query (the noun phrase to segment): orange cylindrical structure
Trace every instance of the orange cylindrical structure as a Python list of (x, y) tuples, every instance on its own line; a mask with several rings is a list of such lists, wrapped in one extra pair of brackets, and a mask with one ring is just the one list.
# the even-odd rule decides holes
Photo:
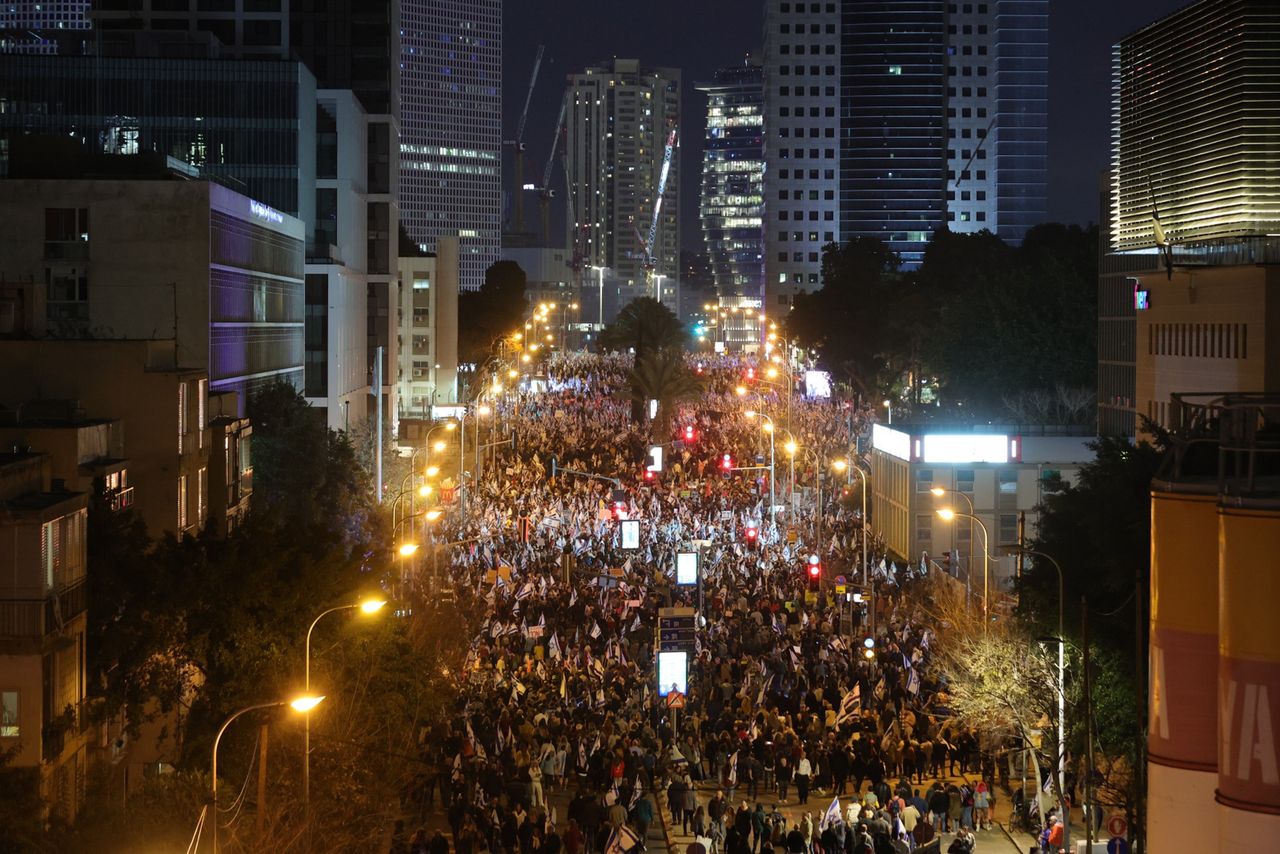
[(1188, 821), (1189, 816), (1204, 815), (1217, 783), (1217, 708), (1214, 694), (1218, 665), (1218, 500), (1216, 484), (1155, 481), (1152, 489), (1151, 566), (1147, 840), (1150, 852), (1218, 850), (1217, 832), (1211, 821)]
[(1219, 852), (1275, 850), (1280, 843), (1280, 753), (1276, 752), (1280, 730), (1280, 594), (1280, 498), (1259, 499), (1223, 497), (1219, 513), (1220, 572), (1219, 576), (1218, 751), (1217, 799), (1219, 804)]

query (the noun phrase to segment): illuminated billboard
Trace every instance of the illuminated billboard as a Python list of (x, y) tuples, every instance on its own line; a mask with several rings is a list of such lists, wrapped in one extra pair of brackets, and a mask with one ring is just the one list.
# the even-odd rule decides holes
[(922, 462), (933, 464), (958, 463), (1009, 463), (1009, 437), (1005, 435), (981, 434), (935, 434), (923, 436)]
[(872, 445), (874, 449), (904, 460), (910, 460), (910, 435), (879, 424), (874, 424), (872, 428)]
[(683, 694), (687, 694), (688, 662), (688, 651), (663, 651), (658, 653), (658, 694), (665, 697), (673, 688)]

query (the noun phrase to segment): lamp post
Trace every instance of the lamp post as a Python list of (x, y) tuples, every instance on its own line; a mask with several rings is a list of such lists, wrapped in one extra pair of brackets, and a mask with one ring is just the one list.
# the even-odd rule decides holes
[(299, 713), (308, 714), (323, 700), (325, 696), (315, 696), (307, 694), (291, 700), (283, 700), (252, 705), (235, 712), (221, 725), (215, 737), (212, 748), (211, 767), (211, 783), (212, 805), (211, 817), (213, 826), (213, 852), (217, 854), (218, 846), (217, 785), (217, 757), (221, 738), (232, 722), (241, 716), (253, 711), (279, 707), (287, 705)]
[(887, 413), (887, 422), (890, 427), (892, 424), (892, 413), (891, 402), (889, 399), (885, 399), (882, 404), (885, 409)]
[(765, 429), (769, 436), (770, 444), (770, 516), (771, 526), (775, 524), (776, 495), (775, 486), (775, 461), (774, 428), (772, 417), (749, 409), (745, 414), (748, 418), (760, 417), (766, 422)]
[(868, 567), (867, 544), (869, 533), (869, 527), (866, 509), (866, 501), (868, 489), (866, 474), (860, 466), (852, 465), (847, 460), (836, 460), (833, 464), (837, 471), (856, 472), (861, 480), (862, 489), (861, 494), (862, 549), (863, 587), (868, 586)]
[[(971, 514), (970, 519), (976, 513), (972, 499), (964, 492), (939, 486), (933, 486), (930, 490), (930, 494), (940, 498), (948, 494), (959, 496), (965, 501)], [(967, 564), (965, 573), (966, 575), (966, 607), (968, 607), (971, 594), (971, 586), (970, 582), (971, 578), (971, 564)], [(970, 543), (972, 543), (972, 522), (970, 522), (969, 530), (970, 534)], [(959, 562), (957, 558), (957, 569)]]
[[(1065, 799), (1065, 660), (1064, 609), (1065, 596), (1064, 575), (1061, 567), (1057, 560), (1044, 552), (1023, 548), (1016, 544), (1008, 545), (1003, 544), (999, 547), (1001, 554), (1024, 555), (1032, 555), (1046, 560), (1055, 568), (1058, 578), (1058, 606), (1057, 659), (1058, 681), (1057, 691), (1058, 697), (1058, 782), (1060, 798)], [(1070, 850), (1069, 838), (1069, 820), (1064, 817), (1064, 847)], [(1065, 803), (1060, 803), (1060, 807), (1065, 808)], [(1069, 814), (1064, 812), (1064, 816), (1069, 818)]]
[(950, 508), (941, 508), (936, 511), (939, 517), (949, 522), (958, 517), (967, 518), (977, 522), (983, 535), (983, 567), (984, 571), (982, 612), (983, 616), (984, 632), (988, 629), (989, 617), (989, 534), (984, 522), (974, 514), (958, 513)]
[(579, 311), (579, 303), (575, 302), (562, 304), (562, 323), (561, 346), (562, 352), (566, 350), (567, 328), (567, 311), (571, 308), (575, 311)]
[[(386, 603), (385, 599), (369, 598), (357, 603), (333, 607), (320, 613), (310, 624), (306, 635), (305, 646), (304, 681), (304, 692), (310, 696), (310, 644), (313, 631), (318, 622), (327, 615), (346, 610), (359, 609), (362, 613), (371, 615), (378, 612)], [(304, 723), (304, 750), (303, 793), (304, 815), (309, 816), (310, 803), (309, 796), (309, 782), (310, 728), (308, 715)]]

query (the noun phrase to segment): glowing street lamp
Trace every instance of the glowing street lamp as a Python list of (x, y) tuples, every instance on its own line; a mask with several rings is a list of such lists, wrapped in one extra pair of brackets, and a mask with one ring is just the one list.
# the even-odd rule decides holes
[(967, 518), (977, 523), (983, 535), (983, 595), (982, 608), (984, 631), (987, 629), (989, 617), (989, 605), (988, 601), (989, 585), (989, 534), (984, 522), (974, 514), (958, 513), (950, 508), (941, 508), (936, 511), (938, 516), (945, 521), (950, 522), (957, 518)]

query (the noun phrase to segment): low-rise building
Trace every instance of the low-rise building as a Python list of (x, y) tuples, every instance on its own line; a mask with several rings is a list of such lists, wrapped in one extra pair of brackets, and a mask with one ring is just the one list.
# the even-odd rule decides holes
[(407, 251), (413, 247), (403, 247), (399, 261), (397, 366), (395, 379), (398, 387), (399, 418), (429, 418), (433, 406), (457, 402), (457, 342), (459, 271), (459, 243), (456, 237), (437, 238), (435, 255)]
[(66, 820), (73, 819), (83, 804), (87, 755), (92, 734), (85, 708), (87, 591), (86, 576), (86, 529), (88, 494), (60, 489), (53, 483), (50, 455), (26, 452), (0, 452), (0, 753), (11, 753), (6, 762), (12, 784), (34, 787), (48, 811)]
[[(1000, 558), (1000, 548), (1032, 537), (1046, 486), (1058, 479), (1073, 484), (1081, 466), (1094, 459), (1093, 435), (1079, 435), (1070, 428), (984, 426), (980, 432), (975, 429), (873, 425), (869, 511), (873, 533), (882, 538), (889, 553), (901, 560), (918, 561), (923, 553), (961, 577), (972, 571), (975, 584), (981, 584), (983, 537), (990, 559), (991, 591), (1006, 590), (1017, 570), (1016, 557)], [(960, 515), (948, 523), (936, 511), (946, 508), (978, 518), (980, 525)]]

